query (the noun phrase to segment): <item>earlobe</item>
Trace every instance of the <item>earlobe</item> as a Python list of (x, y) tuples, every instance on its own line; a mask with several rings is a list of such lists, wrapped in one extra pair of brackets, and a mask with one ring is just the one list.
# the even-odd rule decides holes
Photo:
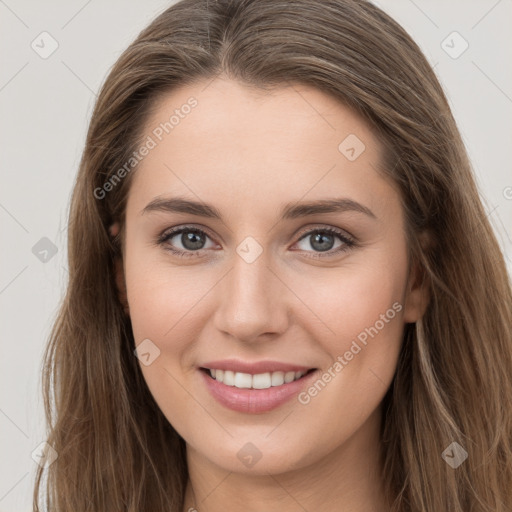
[(120, 227), (119, 224), (119, 222), (114, 222), (109, 228), (109, 233), (112, 238), (114, 238), (118, 235)]
[[(412, 258), (408, 279), (404, 303), (404, 323), (414, 323), (422, 318), (429, 304), (431, 291), (428, 276), (425, 267), (421, 263), (421, 258), (416, 256)], [(435, 242), (435, 238), (431, 232), (425, 230), (417, 234), (416, 243), (417, 241), (417, 254), (420, 253), (424, 255), (434, 249)]]
[(405, 301), (404, 315), (403, 319), (405, 323), (415, 323), (421, 318), (422, 318), (427, 308), (430, 296), (430, 291), (423, 269), (417, 261), (412, 267), (410, 273), (407, 286)]

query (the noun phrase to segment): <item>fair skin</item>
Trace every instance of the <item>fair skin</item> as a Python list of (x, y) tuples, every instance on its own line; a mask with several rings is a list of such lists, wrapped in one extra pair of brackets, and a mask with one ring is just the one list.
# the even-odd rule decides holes
[[(264, 511), (382, 512), (390, 508), (383, 494), (379, 439), (381, 403), (395, 372), (405, 322), (415, 322), (424, 312), (425, 297), (417, 284), (415, 266), (409, 271), (403, 213), (397, 189), (378, 170), (383, 148), (363, 120), (336, 100), (311, 87), (299, 85), (263, 92), (222, 77), (173, 90), (161, 99), (149, 118), (144, 139), (193, 95), (199, 104), (143, 158), (134, 173), (127, 204), (123, 266), (118, 268), (118, 283), (124, 288), (136, 346), (148, 338), (161, 352), (151, 365), (140, 365), (148, 387), (165, 416), (186, 442), (189, 476), (183, 512), (195, 507), (199, 512)], [(204, 372), (200, 368), (205, 362), (233, 358), (247, 362), (273, 361), (315, 369), (299, 394), (266, 412), (232, 410), (216, 399), (209, 390)], [(371, 212), (354, 209), (282, 219), (279, 213), (285, 204), (338, 198), (351, 199)], [(176, 196), (213, 205), (223, 219), (159, 210), (143, 210), (153, 199)], [(155, 240), (170, 228), (191, 226), (206, 233), (189, 242), (179, 233), (158, 246)], [(365, 144), (365, 150), (351, 162), (337, 147), (351, 133)], [(353, 358), (344, 356), (365, 329), (377, 326), (376, 332)], [(248, 236), (254, 240), (249, 251), (262, 250), (256, 260), (249, 262), (236, 249)], [(262, 457), (253, 465), (243, 463), (243, 457), (250, 442)], [(303, 394), (327, 372), (332, 378), (318, 393)], [(340, 372), (332, 369), (339, 355), (347, 363)], [(167, 248), (190, 252), (190, 257), (174, 255)], [(320, 230), (331, 227), (339, 230), (344, 238)], [(325, 253), (314, 228), (324, 234)]]

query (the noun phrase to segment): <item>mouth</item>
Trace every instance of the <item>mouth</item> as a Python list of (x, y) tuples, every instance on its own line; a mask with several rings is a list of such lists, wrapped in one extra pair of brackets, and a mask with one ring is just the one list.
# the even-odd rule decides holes
[(254, 374), (211, 368), (206, 368), (202, 367), (199, 369), (212, 379), (227, 386), (234, 387), (240, 389), (248, 389), (261, 390), (275, 387), (279, 387), (302, 379), (318, 369), (312, 368), (308, 370), (300, 371), (277, 371)]
[(299, 393), (307, 386), (311, 385), (320, 372), (318, 368), (312, 368), (293, 362), (264, 359), (259, 361), (254, 361), (233, 358), (199, 363), (197, 370), (208, 393), (219, 405), (237, 412), (253, 414), (259, 414), (271, 411), (298, 397)]
[(292, 371), (277, 371), (261, 373), (245, 373), (219, 369), (200, 367), (198, 371), (206, 388), (210, 395), (219, 405), (236, 412), (250, 414), (260, 414), (267, 413), (289, 402), (314, 381), (318, 374), (317, 368), (303, 369)]

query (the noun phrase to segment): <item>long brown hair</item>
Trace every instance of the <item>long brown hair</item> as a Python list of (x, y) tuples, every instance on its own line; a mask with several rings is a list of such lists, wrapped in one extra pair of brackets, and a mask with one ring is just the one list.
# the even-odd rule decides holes
[[(406, 217), (410, 255), (422, 266), (430, 291), (430, 303), (420, 323), (406, 325), (396, 375), (385, 397), (382, 431), (383, 476), (395, 511), (503, 512), (512, 510), (512, 291), (504, 260), (478, 194), (468, 157), (442, 88), (424, 55), (406, 32), (379, 8), (364, 0), (182, 0), (158, 16), (123, 53), (103, 84), (93, 113), (71, 203), (68, 234), (69, 282), (44, 358), (43, 385), (49, 442), (59, 456), (48, 468), (45, 486), (42, 467), (37, 472), (33, 508), (38, 511), (43, 489), (47, 510), (56, 512), (181, 511), (187, 475), (184, 440), (176, 433), (152, 398), (137, 363), (129, 318), (125, 313), (116, 289), (115, 262), (123, 253), (122, 237), (110, 238), (108, 228), (116, 220), (122, 225), (133, 170), (102, 194), (98, 193), (137, 149), (153, 101), (173, 88), (222, 75), (265, 90), (290, 83), (310, 85), (336, 98), (368, 121), (386, 148), (385, 171), (398, 187)], [(442, 455), (457, 442), (469, 457), (454, 470)], [(429, 234), (429, 245), (421, 243), (424, 232)]]

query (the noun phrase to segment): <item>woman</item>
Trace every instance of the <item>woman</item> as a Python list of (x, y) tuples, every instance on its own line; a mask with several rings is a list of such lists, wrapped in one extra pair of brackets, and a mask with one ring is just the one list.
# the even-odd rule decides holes
[[(49, 510), (102, 511), (332, 510), (399, 511), (510, 511), (512, 502), (512, 297), (504, 260), (480, 201), (468, 158), (444, 93), (420, 49), (394, 20), (365, 0), (249, 0), (209, 2), (182, 0), (160, 15), (122, 55), (105, 81), (94, 111), (73, 196), (69, 222), (69, 285), (45, 358), (44, 385), (50, 444), (59, 456), (48, 468), (46, 504)], [(36, 511), (43, 473), (40, 469), (34, 494)]]

